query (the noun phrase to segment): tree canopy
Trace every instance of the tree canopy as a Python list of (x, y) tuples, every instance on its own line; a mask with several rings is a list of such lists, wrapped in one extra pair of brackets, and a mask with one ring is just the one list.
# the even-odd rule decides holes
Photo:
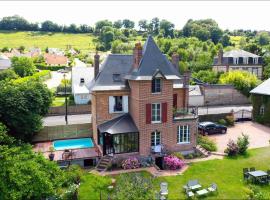
[(36, 69), (35, 65), (34, 64), (32, 59), (31, 58), (23, 57), (13, 57), (12, 60), (12, 68), (14, 69), (15, 73), (19, 75), (21, 77), (29, 76), (33, 75)]

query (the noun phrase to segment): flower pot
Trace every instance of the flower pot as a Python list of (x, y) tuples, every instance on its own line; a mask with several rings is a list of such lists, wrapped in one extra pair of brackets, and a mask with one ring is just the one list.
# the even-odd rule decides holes
[(54, 159), (55, 154), (51, 153), (49, 155), (49, 160), (51, 161), (55, 160)]

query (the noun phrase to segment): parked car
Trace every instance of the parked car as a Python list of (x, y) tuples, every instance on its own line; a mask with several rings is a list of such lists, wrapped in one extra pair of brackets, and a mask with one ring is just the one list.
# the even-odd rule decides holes
[(227, 127), (223, 125), (218, 124), (211, 122), (202, 122), (200, 123), (199, 123), (198, 127), (199, 133), (203, 135), (216, 134), (220, 133), (225, 134), (227, 131)]
[(59, 73), (66, 73), (68, 72), (64, 69), (60, 69), (56, 71)]

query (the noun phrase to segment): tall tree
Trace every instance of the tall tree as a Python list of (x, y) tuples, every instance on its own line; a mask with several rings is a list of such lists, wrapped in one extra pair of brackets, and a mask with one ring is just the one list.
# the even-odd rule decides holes
[(147, 20), (143, 19), (138, 22), (138, 27), (139, 25), (140, 30), (145, 31), (147, 31), (148, 27), (148, 23)]
[(164, 32), (164, 37), (169, 37), (169, 35), (172, 39), (174, 37), (173, 33), (174, 29), (174, 24), (164, 19), (162, 21), (161, 19), (160, 26), (160, 30), (163, 30)]
[(119, 29), (121, 29), (123, 25), (122, 20), (118, 20), (114, 22), (113, 27)]
[(124, 19), (122, 23), (123, 23), (124, 28), (129, 29), (133, 29), (135, 25), (136, 24), (132, 21), (128, 19)]
[(36, 68), (31, 58), (23, 57), (13, 57), (12, 60), (12, 68), (14, 69), (15, 73), (22, 77), (33, 75), (34, 71), (35, 73)]

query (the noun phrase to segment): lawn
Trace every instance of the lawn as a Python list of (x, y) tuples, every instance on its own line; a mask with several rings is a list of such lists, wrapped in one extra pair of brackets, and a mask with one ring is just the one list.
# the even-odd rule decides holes
[(33, 47), (38, 47), (42, 49), (43, 51), (47, 47), (53, 47), (57, 48), (66, 49), (66, 45), (71, 45), (83, 51), (93, 51), (95, 50), (95, 46), (93, 40), (94, 38), (95, 37), (89, 34), (75, 34), (59, 33), (37, 32), (16, 32), (4, 31), (0, 31), (0, 48), (6, 47), (13, 48), (17, 48), (20, 46), (25, 46), (26, 48)]
[[(158, 191), (160, 182), (164, 181), (168, 182), (169, 188), (169, 194), (168, 199), (184, 199), (185, 195), (183, 191), (182, 186), (187, 183), (188, 180), (194, 179), (198, 179), (203, 186), (203, 187), (207, 187), (214, 181), (218, 186), (219, 193), (213, 196), (209, 196), (208, 199), (246, 199), (247, 184), (243, 181), (242, 170), (245, 167), (254, 167), (258, 169), (265, 170), (270, 169), (270, 147), (265, 147), (267, 148), (262, 148), (250, 150), (249, 151), (247, 156), (240, 156), (236, 158), (225, 158), (222, 160), (213, 160), (200, 162), (192, 164), (184, 174), (182, 175), (166, 177), (161, 177), (154, 179), (154, 185)], [(93, 175), (86, 173), (87, 174), (83, 177), (83, 181), (80, 187), (79, 192), (79, 199), (82, 200), (95, 199), (99, 197), (99, 193), (96, 193), (90, 185), (95, 185)], [(270, 197), (270, 186), (260, 186), (261, 190), (267, 192)], [(103, 179), (108, 181), (109, 177), (100, 177)], [(102, 192), (106, 194), (107, 190)]]

